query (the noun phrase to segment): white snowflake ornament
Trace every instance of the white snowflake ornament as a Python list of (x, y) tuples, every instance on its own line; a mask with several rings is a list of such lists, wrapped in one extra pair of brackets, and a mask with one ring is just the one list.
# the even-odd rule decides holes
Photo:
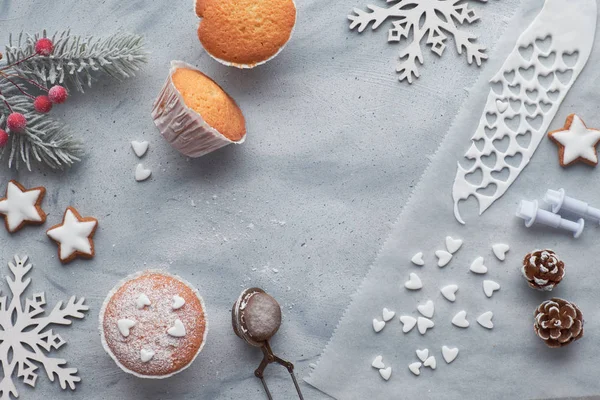
[[(358, 27), (358, 33), (362, 32), (371, 22), (373, 31), (389, 18), (393, 18), (392, 27), (388, 32), (388, 42), (399, 42), (404, 39), (411, 42), (400, 52), (397, 70), (400, 81), (406, 80), (412, 84), (413, 76), (418, 79), (420, 75), (418, 66), (424, 62), (421, 47), (421, 41), (425, 39), (432, 52), (441, 57), (446, 48), (447, 34), (452, 36), (456, 45), (458, 54), (462, 54), (464, 49), (469, 64), (475, 63), (479, 66), (488, 56), (484, 53), (485, 48), (476, 42), (477, 36), (460, 30), (458, 25), (471, 24), (479, 19), (474, 10), (470, 9), (466, 0), (387, 0), (387, 3), (393, 3), (389, 8), (385, 8), (373, 5), (366, 5), (370, 12), (354, 8), (354, 14), (348, 15), (351, 30)], [(477, 0), (484, 3), (488, 0)]]
[(27, 263), (28, 256), (21, 258), (15, 255), (13, 263), (9, 261), (8, 265), (14, 279), (7, 275), (7, 281), (12, 297), (7, 305), (7, 296), (0, 296), (0, 363), (2, 371), (2, 377), (0, 381), (0, 400), (10, 400), (11, 396), (17, 399), (18, 393), (12, 377), (16, 371), (17, 378), (21, 378), (25, 384), (34, 387), (38, 376), (35, 371), (41, 366), (45, 371), (49, 379), (53, 382), (56, 376), (62, 389), (66, 389), (67, 385), (74, 391), (76, 383), (81, 381), (76, 368), (67, 368), (63, 366), (68, 362), (63, 359), (47, 357), (49, 353), (62, 347), (66, 342), (57, 334), (53, 333), (51, 329), (46, 329), (50, 325), (70, 325), (73, 318), (81, 319), (89, 307), (83, 304), (86, 299), (72, 296), (64, 307), (62, 301), (57, 303), (51, 312), (43, 316), (38, 316), (44, 313), (45, 297), (44, 293), (36, 293), (30, 298), (26, 298), (24, 308), (21, 299), (32, 278), (24, 278), (33, 266)]

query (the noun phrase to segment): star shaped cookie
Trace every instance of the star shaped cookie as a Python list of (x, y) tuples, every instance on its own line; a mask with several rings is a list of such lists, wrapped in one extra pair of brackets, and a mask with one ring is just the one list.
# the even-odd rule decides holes
[(596, 147), (600, 141), (600, 130), (588, 128), (577, 114), (570, 114), (567, 119), (565, 125), (562, 129), (547, 133), (549, 138), (559, 146), (559, 159), (560, 165), (564, 167), (572, 165), (577, 162), (582, 162), (595, 167), (598, 163), (598, 157)]
[(0, 215), (4, 215), (6, 229), (11, 233), (16, 232), (28, 224), (38, 225), (43, 224), (46, 220), (46, 215), (40, 206), (46, 192), (45, 187), (39, 187), (27, 190), (21, 184), (12, 179), (8, 184), (6, 192), (6, 197), (0, 199)]
[(47, 231), (47, 235), (58, 244), (59, 248), (58, 252), (61, 262), (66, 263), (73, 261), (76, 257), (91, 258), (95, 255), (94, 243), (92, 239), (96, 230), (98, 223), (97, 219), (90, 217), (83, 218), (74, 207), (68, 207), (65, 212), (62, 223), (52, 227)]

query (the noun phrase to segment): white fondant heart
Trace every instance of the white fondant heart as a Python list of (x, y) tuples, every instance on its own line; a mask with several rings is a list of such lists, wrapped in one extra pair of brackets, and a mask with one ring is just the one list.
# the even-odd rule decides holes
[(382, 356), (380, 355), (374, 359), (372, 363), (372, 367), (379, 369), (381, 369), (385, 368), (385, 366), (382, 360)]
[(175, 310), (179, 309), (180, 308), (185, 304), (185, 299), (177, 295), (174, 295), (173, 298), (172, 309)]
[(441, 290), (442, 295), (448, 300), (452, 302), (456, 301), (456, 293), (458, 289), (458, 285), (453, 284), (443, 287)]
[(423, 254), (422, 252), (418, 252), (412, 257), (411, 262), (416, 265), (418, 266), (422, 266), (424, 265)]
[(454, 361), (459, 353), (459, 349), (457, 348), (450, 348), (446, 346), (442, 346), (442, 354), (444, 359), (448, 364)]
[(150, 361), (153, 357), (155, 354), (155, 352), (151, 350), (147, 350), (142, 348), (140, 351), (140, 355), (141, 361), (145, 363)]
[(429, 356), (429, 350), (427, 349), (422, 349), (424, 350), (417, 349), (416, 352), (417, 357), (422, 361), (425, 361)]
[(488, 329), (492, 329), (494, 326), (493, 321), (492, 323), (493, 313), (489, 311), (482, 314), (477, 318), (477, 322), (482, 326)]
[(117, 321), (117, 325), (120, 332), (124, 337), (128, 337), (130, 333), (130, 329), (136, 324), (136, 321), (129, 319), (121, 319)]
[(388, 380), (390, 379), (392, 371), (392, 368), (390, 367), (386, 367), (388, 368), (381, 369), (380, 368), (379, 373), (383, 379), (387, 381)]
[(413, 363), (408, 366), (410, 371), (415, 375), (418, 376), (420, 375), (420, 369), (422, 365), (422, 363), (420, 362), (416, 362), (414, 363)]
[(496, 282), (491, 280), (484, 280), (483, 283), (483, 289), (485, 294), (488, 298), (492, 297), (494, 291), (496, 291), (500, 289), (500, 285)]
[(436, 360), (434, 356), (431, 356), (425, 360), (422, 366), (429, 367), (433, 370), (435, 370), (437, 365), (437, 364)]
[(452, 258), (452, 254), (446, 251), (442, 250), (439, 250), (435, 252), (435, 254), (438, 259), (438, 265), (440, 268), (445, 266), (450, 262)]
[(446, 247), (449, 253), (453, 254), (457, 252), (461, 247), (463, 243), (464, 242), (460, 239), (453, 239), (452, 237), (448, 236), (447, 236), (445, 241), (446, 243)]
[(413, 273), (410, 273), (409, 277), (409, 281), (405, 282), (405, 287), (410, 290), (418, 290), (422, 288), (422, 283), (420, 279), (417, 274)]
[(143, 181), (149, 178), (152, 172), (148, 169), (145, 169), (142, 164), (138, 164), (135, 171), (135, 180), (139, 182)]
[(186, 331), (185, 327), (180, 319), (176, 319), (173, 326), (168, 329), (167, 332), (170, 335), (174, 337), (182, 337), (186, 335)]
[(142, 309), (146, 306), (152, 305), (147, 295), (142, 293), (143, 294), (140, 294), (136, 301), (136, 306), (138, 309)]
[(418, 305), (417, 310), (424, 316), (428, 318), (432, 318), (434, 314), (434, 305), (433, 301), (429, 300), (424, 304)]
[(411, 316), (402, 316), (399, 318), (403, 326), (403, 332), (406, 333), (410, 332), (415, 326), (417, 323), (417, 319)]
[(499, 260), (504, 261), (506, 257), (506, 253), (510, 250), (510, 247), (506, 244), (498, 243), (500, 244), (493, 244), (492, 249), (494, 254)]
[(465, 328), (469, 327), (469, 323), (466, 318), (467, 313), (463, 310), (461, 311), (460, 311), (454, 316), (452, 320), (452, 324), (458, 327)]
[(479, 274), (483, 274), (487, 273), (488, 269), (487, 268), (484, 264), (484, 258), (482, 257), (477, 257), (473, 262), (470, 267), (470, 270), (475, 273)]
[(509, 104), (505, 101), (497, 100), (496, 103), (497, 109), (501, 114), (505, 112), (508, 108)]
[(427, 332), (426, 331), (434, 326), (434, 322), (432, 320), (422, 317), (418, 317), (417, 322), (417, 327), (419, 332), (423, 335)]
[(383, 321), (379, 321), (378, 319), (373, 319), (372, 324), (374, 329), (376, 333), (380, 332), (385, 326), (387, 324)]
[(391, 311), (386, 308), (384, 308), (382, 313), (383, 317), (383, 320), (387, 322), (388, 321), (392, 319), (395, 315), (396, 313), (393, 311)]
[(146, 141), (138, 142), (140, 141), (132, 141), (131, 144), (133, 150), (137, 157), (142, 158), (140, 157), (144, 156), (148, 149), (149, 145), (150, 144)]

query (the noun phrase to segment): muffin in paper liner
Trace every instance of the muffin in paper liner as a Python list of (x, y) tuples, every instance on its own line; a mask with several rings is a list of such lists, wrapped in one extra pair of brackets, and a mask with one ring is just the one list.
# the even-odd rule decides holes
[[(168, 77), (152, 109), (152, 116), (155, 124), (163, 136), (172, 146), (183, 154), (190, 157), (200, 157), (232, 143), (239, 144), (243, 143), (246, 136), (245, 127), (239, 140), (232, 140), (207, 123), (201, 115), (186, 104), (182, 95), (173, 82), (173, 75), (179, 68), (196, 71), (212, 81), (198, 69), (182, 61), (172, 61)], [(241, 112), (233, 100), (223, 90), (223, 94), (231, 100), (232, 106), (236, 107), (242, 119)]]
[[(99, 327), (102, 345), (104, 349), (122, 370), (139, 378), (162, 379), (170, 377), (188, 368), (200, 353), (205, 345), (208, 332), (208, 322), (204, 302), (198, 291), (190, 284), (180, 277), (161, 270), (144, 270), (131, 275), (118, 282), (106, 297), (99, 314)], [(181, 336), (173, 336), (167, 332), (170, 326), (176, 324), (175, 319), (185, 326), (185, 334)], [(127, 336), (123, 335), (116, 322), (124, 319), (135, 321)], [(151, 358), (145, 362), (142, 358), (142, 349), (147, 352), (152, 352)], [(175, 295), (180, 296), (179, 303), (175, 304)], [(141, 294), (146, 296), (147, 302), (142, 301)]]

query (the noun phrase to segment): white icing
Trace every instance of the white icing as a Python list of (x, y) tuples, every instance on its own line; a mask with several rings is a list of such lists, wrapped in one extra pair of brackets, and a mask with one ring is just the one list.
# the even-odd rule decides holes
[(509, 104), (508, 101), (498, 100), (496, 102), (496, 106), (498, 110), (501, 114), (505, 112), (508, 108)]
[(547, 280), (535, 277), (534, 276), (534, 281), (537, 285), (542, 286), (548, 284), (549, 281)]
[(135, 180), (138, 182), (144, 181), (148, 179), (151, 175), (152, 171), (148, 169), (145, 169), (143, 165), (141, 163), (136, 166), (135, 175)]
[(417, 327), (420, 334), (423, 335), (425, 334), (427, 330), (434, 327), (434, 323), (432, 320), (422, 317), (418, 317), (417, 322)]
[(400, 321), (403, 325), (403, 332), (406, 333), (410, 332), (415, 326), (417, 323), (417, 319), (411, 316), (402, 316), (398, 319), (400, 319)]
[(458, 285), (452, 284), (444, 287), (440, 290), (443, 296), (448, 300), (452, 302), (456, 301), (456, 293), (458, 289)]
[(21, 190), (16, 184), (11, 181), (7, 185), (6, 197), (0, 201), (0, 214), (4, 214), (9, 232), (15, 232), (21, 224), (28, 221), (40, 223), (44, 220), (45, 215), (39, 212), (36, 206), (44, 192), (40, 189), (25, 191)]
[(436, 360), (434, 356), (430, 356), (423, 362), (423, 366), (428, 367), (429, 367), (433, 370), (435, 370), (437, 365), (437, 364)]
[(420, 362), (413, 362), (415, 363), (411, 363), (408, 367), (409, 369), (414, 375), (419, 376), (420, 374), (420, 369), (422, 365), (422, 363)]
[(574, 115), (571, 124), (562, 130), (550, 133), (550, 136), (564, 147), (564, 151), (561, 161), (563, 165), (569, 165), (580, 159), (586, 160), (594, 164), (598, 164), (598, 159), (596, 147), (600, 139), (600, 130), (592, 129), (588, 129), (579, 116)]
[(416, 265), (418, 266), (422, 266), (425, 264), (423, 258), (423, 254), (422, 252), (418, 252), (411, 258), (411, 262)]
[(97, 225), (97, 221), (80, 221), (69, 207), (64, 214), (63, 223), (60, 225), (47, 231), (48, 236), (60, 244), (59, 256), (61, 260), (66, 260), (76, 252), (92, 256), (92, 243), (90, 237), (94, 231)]
[(417, 310), (424, 316), (428, 318), (432, 318), (434, 314), (434, 305), (433, 301), (429, 300), (424, 304), (422, 304), (417, 306)]
[(422, 361), (424, 362), (429, 356), (429, 350), (427, 349), (422, 349), (424, 350), (417, 349), (416, 352), (417, 357)]
[(155, 352), (151, 350), (147, 350), (142, 348), (140, 351), (140, 358), (143, 363), (147, 363), (148, 362), (154, 357), (155, 353)]
[[(547, 131), (561, 103), (586, 64), (593, 46), (597, 20), (596, 0), (573, 0), (566, 8), (563, 0), (546, 0), (541, 11), (531, 24), (520, 36), (514, 48), (497, 74), (491, 79), (489, 94), (477, 129), (472, 138), (472, 144), (464, 156), (471, 160), (469, 169), (458, 165), (452, 193), (456, 220), (463, 223), (458, 206), (459, 202), (473, 195), (478, 201), (480, 215), (506, 192), (530, 160)], [(498, 108), (498, 100), (504, 102), (510, 99), (522, 105), (516, 111), (510, 107), (502, 113)], [(465, 177), (479, 169), (483, 176), (479, 184), (471, 184)], [(499, 151), (493, 143), (506, 137), (510, 140), (506, 151)], [(521, 146), (516, 138), (527, 132), (532, 135), (528, 146)], [(572, 74), (568, 82), (562, 82), (555, 74), (569, 70)], [(507, 160), (519, 153), (523, 158), (518, 166), (510, 165)], [(533, 67), (534, 76), (529, 79), (518, 71)], [(574, 65), (565, 63), (565, 55), (577, 53)], [(482, 160), (493, 154), (496, 159), (495, 165), (487, 166)], [(508, 177), (494, 177), (492, 172), (508, 169)], [(549, 58), (548, 54), (555, 54), (551, 65), (544, 65), (540, 58)], [(524, 57), (518, 49), (532, 48), (531, 57)], [(494, 193), (481, 193), (482, 189), (493, 188), (496, 184)], [(540, 41), (545, 38), (549, 48), (540, 45)], [(550, 82), (543, 83), (542, 76), (550, 76)], [(486, 129), (493, 129), (493, 135), (486, 134)], [(474, 144), (483, 140), (482, 149)], [(534, 107), (532, 113), (527, 110), (528, 104)], [(488, 120), (488, 115), (494, 116), (493, 123)], [(492, 84), (499, 84), (500, 88), (494, 88)]]
[(385, 366), (382, 360), (382, 356), (380, 355), (373, 360), (371, 366), (377, 369), (381, 369), (385, 368)]
[(379, 369), (379, 373), (382, 378), (387, 381), (388, 380), (390, 379), (392, 371), (392, 368), (390, 367), (386, 367), (388, 368)]
[(496, 291), (500, 289), (500, 285), (496, 282), (491, 280), (484, 280), (483, 283), (483, 288), (485, 295), (489, 298), (493, 297), (492, 296), (494, 291)]
[(139, 296), (136, 300), (136, 306), (138, 309), (142, 309), (146, 306), (152, 305), (151, 304), (150, 300), (146, 294), (143, 293), (139, 295)]
[(453, 318), (451, 322), (454, 325), (461, 328), (466, 328), (470, 325), (467, 319), (466, 318), (467, 312), (463, 310), (457, 313)]
[(494, 254), (500, 261), (504, 261), (506, 257), (506, 253), (509, 251), (510, 247), (506, 244), (499, 243), (493, 245), (492, 248)]
[(408, 289), (411, 290), (418, 290), (422, 288), (423, 287), (422, 282), (418, 276), (418, 275), (414, 273), (410, 273), (409, 277), (409, 281), (406, 281), (404, 286)]
[(174, 337), (182, 337), (186, 335), (186, 331), (185, 327), (180, 319), (176, 319), (174, 322), (173, 326), (168, 329), (167, 332), (170, 335)]
[(149, 145), (150, 144), (146, 141), (131, 141), (131, 146), (134, 152), (138, 158), (140, 158), (144, 156), (148, 149)]
[(130, 329), (136, 325), (136, 321), (129, 319), (119, 319), (117, 322), (117, 326), (119, 330), (119, 331), (124, 337), (128, 337), (130, 333)]
[(447, 364), (449, 364), (455, 360), (459, 352), (459, 348), (450, 348), (444, 345), (443, 347), (442, 345), (442, 353), (443, 357)]
[(487, 268), (484, 264), (484, 258), (482, 257), (477, 257), (473, 262), (470, 267), (470, 271), (471, 271), (477, 274), (483, 274), (487, 273), (488, 269)]
[(377, 319), (373, 319), (372, 323), (374, 331), (377, 333), (379, 332), (385, 327), (386, 323)]
[(457, 252), (462, 246), (463, 242), (461, 239), (453, 239), (452, 237), (448, 236), (445, 238), (446, 247), (449, 253), (453, 254)]
[(439, 267), (443, 267), (447, 265), (451, 260), (453, 255), (446, 251), (442, 250), (439, 250), (435, 252), (435, 254), (438, 259), (438, 265)]
[(184, 306), (185, 304), (185, 299), (181, 297), (178, 295), (174, 295), (173, 298), (172, 308), (173, 310), (177, 310)]
[(386, 322), (390, 320), (394, 317), (396, 313), (393, 311), (391, 311), (386, 308), (384, 308), (382, 312), (383, 320)]
[(491, 311), (487, 311), (479, 316), (476, 321), (482, 326), (488, 329), (492, 329), (494, 326), (493, 321), (492, 323), (493, 314)]

